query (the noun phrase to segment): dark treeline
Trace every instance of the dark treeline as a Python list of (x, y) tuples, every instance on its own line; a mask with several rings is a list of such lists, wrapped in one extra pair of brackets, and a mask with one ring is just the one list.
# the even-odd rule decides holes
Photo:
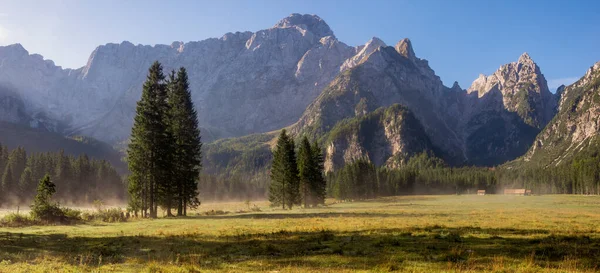
[(572, 194), (600, 194), (600, 143), (592, 142), (590, 146), (580, 152), (573, 158), (557, 166), (553, 165), (549, 167), (541, 168), (510, 169), (506, 168), (497, 172), (497, 178), (502, 186), (509, 187), (522, 186), (532, 189), (536, 192), (543, 193)]
[(64, 204), (89, 204), (97, 200), (125, 200), (125, 186), (119, 174), (107, 161), (92, 159), (84, 154), (78, 156), (66, 155), (63, 151), (52, 153), (27, 154), (24, 148), (19, 147), (11, 151), (6, 147), (0, 147), (0, 169), (2, 173), (0, 187), (0, 206), (12, 206), (30, 203), (36, 193), (36, 188), (39, 180), (47, 174), (56, 178), (56, 187), (60, 189), (60, 193), (55, 196), (56, 200)]
[(600, 156), (595, 152), (589, 152), (573, 159), (567, 163), (551, 167), (524, 167), (520, 168), (508, 167), (495, 168), (473, 167), (466, 167), (454, 168), (448, 167), (440, 160), (425, 153), (417, 155), (410, 159), (406, 165), (400, 168), (390, 169), (383, 167), (379, 168), (365, 159), (358, 160), (333, 173), (327, 173), (327, 195), (339, 199), (366, 199), (384, 196), (419, 194), (463, 194), (474, 193), (478, 190), (484, 190), (488, 193), (502, 193), (505, 188), (523, 188), (530, 189), (536, 194), (600, 194)]
[(496, 179), (494, 171), (484, 168), (471, 167), (455, 168), (447, 168), (442, 160), (430, 156), (426, 153), (422, 153), (411, 158), (402, 168), (390, 169), (383, 167), (379, 168), (366, 159), (361, 159), (348, 164), (336, 172), (327, 174), (328, 196), (346, 200), (366, 199), (385, 196), (420, 194), (449, 194), (473, 192), (478, 189), (494, 190), (496, 185)]
[(201, 150), (200, 131), (198, 127), (197, 115), (192, 102), (187, 72), (183, 67), (177, 73), (173, 71), (167, 80), (162, 71), (161, 63), (156, 62), (150, 67), (146, 81), (143, 86), (142, 97), (137, 103), (136, 114), (127, 153), (128, 166), (131, 173), (128, 178), (129, 208), (136, 215), (141, 212), (142, 216), (156, 218), (159, 206), (167, 211), (168, 217), (173, 215), (171, 210), (175, 207), (178, 216), (187, 215), (187, 207), (193, 207), (199, 205), (198, 194), (198, 179), (201, 167)]
[(262, 200), (268, 198), (268, 189), (270, 182), (270, 178), (267, 170), (252, 174), (211, 174), (205, 173), (201, 174), (198, 186), (201, 200), (206, 201), (250, 200)]
[(270, 181), (269, 169), (272, 161), (272, 153), (269, 147), (265, 147), (265, 143), (269, 143), (272, 139), (271, 135), (257, 134), (234, 139), (221, 139), (204, 146), (203, 156), (204, 164), (203, 173), (199, 183), (201, 199), (209, 201), (242, 200), (258, 200), (267, 198), (268, 188)]
[[(600, 159), (598, 145), (592, 145), (576, 156), (564, 161), (557, 166), (538, 166), (530, 162), (511, 164), (493, 168), (485, 167), (449, 167), (441, 160), (426, 153), (415, 155), (402, 167), (393, 169), (375, 166), (365, 159), (356, 161), (335, 172), (327, 173), (327, 196), (343, 199), (365, 199), (382, 196), (422, 194), (464, 194), (473, 193), (477, 190), (484, 190), (488, 193), (502, 194), (505, 188), (524, 188), (532, 190), (534, 194), (600, 194)], [(259, 169), (247, 176), (247, 171), (253, 168), (246, 168), (228, 172), (213, 169), (213, 173), (227, 173), (216, 175), (205, 174), (200, 181), (200, 190), (203, 200), (236, 200), (263, 199), (268, 197), (270, 179), (268, 171)], [(262, 165), (264, 160), (262, 156), (254, 158)]]

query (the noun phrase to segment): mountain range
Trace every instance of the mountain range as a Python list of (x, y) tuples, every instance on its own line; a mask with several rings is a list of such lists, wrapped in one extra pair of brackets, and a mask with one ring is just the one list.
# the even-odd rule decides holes
[[(291, 14), (270, 28), (254, 32), (228, 33), (221, 37), (194, 42), (149, 46), (124, 43), (101, 45), (93, 51), (84, 67), (77, 69), (64, 69), (36, 54), (30, 54), (19, 44), (0, 47), (0, 120), (68, 136), (84, 135), (115, 145), (127, 140), (148, 67), (157, 59), (168, 71), (183, 66), (187, 68), (204, 141), (208, 143), (205, 154), (211, 171), (241, 164), (250, 169), (255, 169), (239, 159), (258, 153), (263, 160), (272, 145), (276, 130), (287, 127), (294, 136), (306, 135), (321, 142), (326, 149), (326, 166), (331, 171), (357, 158), (367, 158), (378, 165), (397, 166), (416, 153), (431, 151), (452, 165), (472, 165), (493, 166), (513, 160), (535, 161), (541, 151), (566, 146), (554, 154), (568, 153), (597, 134), (597, 79), (598, 63), (579, 81), (552, 94), (540, 68), (526, 52), (490, 75), (480, 75), (466, 91), (455, 82), (451, 87), (445, 86), (426, 60), (418, 57), (409, 39), (403, 38), (392, 47), (375, 37), (363, 45), (352, 47), (338, 40), (326, 22), (316, 15)], [(557, 157), (543, 164), (556, 163)], [(251, 150), (242, 143), (251, 142)]]

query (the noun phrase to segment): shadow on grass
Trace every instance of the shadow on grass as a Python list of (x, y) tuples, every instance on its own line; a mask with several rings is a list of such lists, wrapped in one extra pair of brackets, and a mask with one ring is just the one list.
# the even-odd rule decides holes
[(189, 219), (193, 220), (204, 219), (293, 219), (316, 218), (341, 218), (348, 217), (378, 218), (411, 217), (421, 217), (426, 216), (426, 214), (418, 213), (395, 213), (391, 214), (381, 213), (354, 213), (332, 212), (314, 213), (306, 212), (292, 213), (241, 213), (217, 215), (203, 215), (183, 217), (171, 218), (169, 219)]
[[(548, 235), (546, 230), (486, 229), (472, 227), (452, 228), (434, 226), (421, 228), (368, 230), (359, 232), (334, 232), (330, 231), (300, 232), (280, 231), (271, 233), (230, 235), (226, 236), (205, 236), (197, 234), (170, 236), (70, 237), (64, 234), (38, 235), (15, 233), (0, 233), (0, 261), (27, 262), (39, 257), (51, 257), (73, 265), (117, 264), (127, 262), (143, 263), (154, 261), (165, 264), (197, 266), (206, 269), (226, 269), (231, 265), (252, 269), (258, 262), (262, 270), (271, 270), (289, 266), (316, 270), (325, 268), (329, 270), (342, 269), (367, 269), (382, 268), (401, 269), (405, 261), (426, 263), (439, 268), (451, 266), (467, 266), (488, 269), (495, 260), (502, 259), (519, 263), (528, 261), (542, 267), (557, 268), (565, 261), (576, 261), (577, 268), (595, 270), (600, 268), (600, 239), (586, 236), (562, 236)], [(473, 234), (485, 234), (482, 236), (470, 236)], [(535, 234), (531, 237), (517, 236)]]

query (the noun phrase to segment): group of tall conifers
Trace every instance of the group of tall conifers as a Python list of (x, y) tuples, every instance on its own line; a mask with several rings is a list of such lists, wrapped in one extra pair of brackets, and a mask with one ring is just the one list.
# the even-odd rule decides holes
[(272, 205), (290, 209), (295, 205), (304, 205), (304, 207), (316, 206), (324, 203), (326, 192), (326, 181), (324, 177), (324, 161), (322, 151), (318, 144), (315, 141), (312, 145), (306, 137), (302, 139), (296, 153), (295, 141), (290, 137), (284, 128), (279, 136), (276, 147), (273, 151), (273, 160), (271, 170), (271, 183), (269, 189), (269, 200)]
[(187, 215), (187, 208), (198, 205), (198, 178), (201, 167), (201, 146), (200, 131), (198, 127), (197, 115), (192, 102), (187, 73), (185, 68), (180, 68), (176, 74), (173, 70), (166, 79), (163, 73), (161, 63), (155, 62), (150, 68), (144, 85), (141, 99), (137, 102), (136, 114), (127, 153), (128, 166), (131, 173), (129, 177), (129, 207), (136, 213), (141, 212), (142, 216), (156, 218), (159, 206), (167, 211), (167, 216), (172, 216), (172, 209), (176, 208), (178, 216)]

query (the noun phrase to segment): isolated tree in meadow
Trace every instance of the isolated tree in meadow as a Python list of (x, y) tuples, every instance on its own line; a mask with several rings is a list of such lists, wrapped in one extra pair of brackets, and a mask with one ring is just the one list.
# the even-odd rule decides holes
[(187, 215), (187, 207), (194, 206), (199, 204), (198, 195), (198, 180), (202, 164), (201, 160), (202, 156), (201, 151), (202, 145), (197, 116), (191, 97), (188, 76), (186, 69), (181, 67), (175, 76), (174, 70), (170, 75), (168, 86), (169, 124), (174, 140), (173, 171), (174, 187), (174, 196), (177, 202), (177, 216)]
[(56, 192), (56, 186), (51, 180), (49, 175), (45, 175), (39, 182), (37, 188), (37, 192), (35, 196), (34, 200), (31, 206), (31, 213), (33, 217), (38, 219), (45, 220), (57, 220), (54, 218), (62, 216), (62, 212), (58, 206), (58, 205), (52, 202), (52, 197)]
[(140, 202), (143, 215), (156, 218), (158, 205), (167, 201), (164, 192), (170, 190), (173, 172), (172, 171), (173, 139), (167, 123), (167, 117), (168, 107), (166, 86), (164, 82), (165, 78), (162, 71), (161, 63), (155, 62), (150, 67), (146, 81), (143, 86), (142, 96), (136, 107), (136, 114), (127, 153), (128, 166), (131, 173), (129, 177), (130, 198), (137, 198), (141, 200), (132, 200), (133, 203)]
[(286, 130), (283, 129), (278, 139), (277, 144), (273, 152), (273, 160), (271, 170), (271, 183), (269, 189), (269, 200), (274, 206), (281, 205), (284, 210), (286, 206), (290, 209), (300, 201), (298, 169), (296, 159), (294, 142), (287, 134)]

